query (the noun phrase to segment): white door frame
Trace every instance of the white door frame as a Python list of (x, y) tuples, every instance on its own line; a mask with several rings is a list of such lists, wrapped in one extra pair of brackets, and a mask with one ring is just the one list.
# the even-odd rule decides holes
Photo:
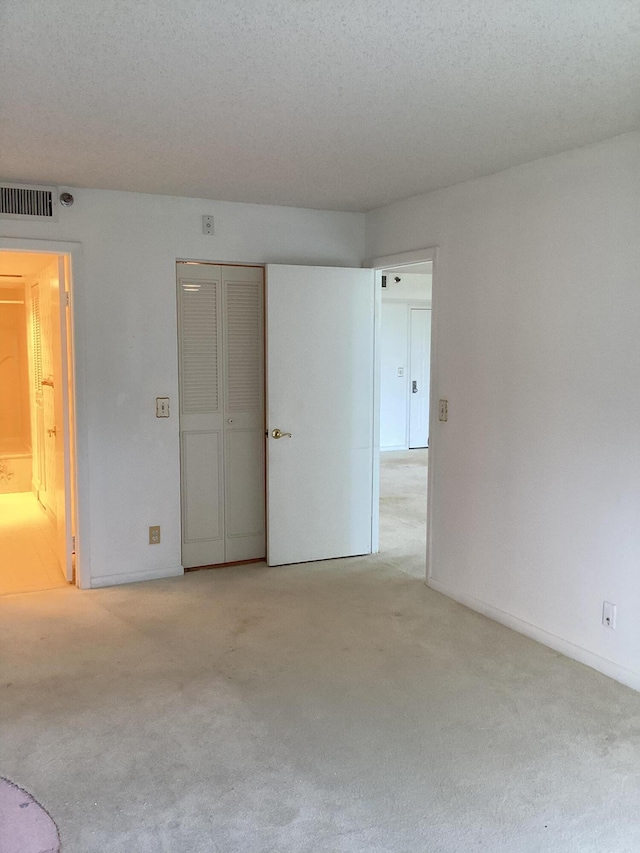
[(74, 461), (71, 467), (72, 489), (75, 496), (73, 515), (75, 524), (76, 586), (83, 589), (91, 588), (89, 504), (88, 439), (86, 380), (85, 306), (82, 294), (83, 269), (82, 246), (79, 242), (0, 237), (0, 251), (25, 252), (65, 256), (69, 260), (70, 274), (68, 285), (70, 295), (68, 336), (70, 340), (71, 358), (68, 366), (73, 397), (73, 418), (69, 418), (69, 442)]
[(437, 262), (438, 248), (434, 246), (397, 254), (373, 258), (365, 262), (362, 266), (376, 270), (376, 292), (374, 342), (374, 430), (372, 532), (372, 553), (379, 553), (380, 456), (380, 413), (381, 397), (380, 390), (381, 350), (382, 270), (428, 262), (432, 262), (431, 341), (429, 441), (428, 479), (427, 489), (426, 550), (426, 559), (425, 583), (429, 579), (432, 564), (431, 555), (431, 545), (433, 529), (433, 508), (434, 460), (436, 456), (437, 437), (435, 417), (437, 410), (437, 396), (439, 392), (437, 385)]

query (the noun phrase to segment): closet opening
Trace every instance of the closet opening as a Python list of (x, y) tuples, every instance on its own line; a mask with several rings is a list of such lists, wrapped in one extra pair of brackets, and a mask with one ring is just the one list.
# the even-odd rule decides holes
[(182, 564), (185, 570), (264, 561), (266, 554), (265, 508), (264, 267), (191, 261), (177, 261), (177, 291), (182, 542)]
[(0, 250), (0, 594), (36, 591), (65, 586), (74, 581), (75, 500), (74, 496), (73, 419), (74, 404), (71, 368), (73, 364), (70, 315), (70, 261), (69, 256), (36, 252)]

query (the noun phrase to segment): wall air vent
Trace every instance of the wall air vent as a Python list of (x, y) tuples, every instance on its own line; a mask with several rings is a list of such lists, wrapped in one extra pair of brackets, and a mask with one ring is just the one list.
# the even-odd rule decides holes
[(35, 218), (53, 220), (57, 220), (57, 188), (48, 186), (31, 186), (16, 184), (0, 183), (0, 218), (23, 219), (31, 219)]

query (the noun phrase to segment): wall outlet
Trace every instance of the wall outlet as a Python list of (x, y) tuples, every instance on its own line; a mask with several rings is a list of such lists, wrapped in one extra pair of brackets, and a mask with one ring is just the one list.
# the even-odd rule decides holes
[(615, 629), (616, 625), (617, 608), (615, 604), (607, 601), (603, 602), (602, 621), (603, 626), (610, 628)]
[(442, 422), (448, 422), (448, 401), (445, 399), (439, 399), (439, 420)]
[(213, 216), (209, 215), (203, 215), (202, 220), (203, 234), (208, 235), (214, 235), (214, 220)]
[(160, 544), (161, 538), (161, 529), (159, 525), (157, 526), (149, 526), (149, 545)]

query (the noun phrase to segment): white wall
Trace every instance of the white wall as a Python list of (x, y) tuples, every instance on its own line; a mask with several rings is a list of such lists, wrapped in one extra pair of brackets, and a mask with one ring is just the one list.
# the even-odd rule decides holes
[[(83, 249), (81, 273), (76, 279), (79, 333), (84, 339), (86, 356), (79, 368), (80, 379), (78, 419), (88, 431), (88, 452), (78, 459), (90, 486), (81, 498), (89, 506), (90, 536), (88, 547), (93, 586), (180, 573), (180, 533), (175, 258), (260, 263), (268, 262), (360, 266), (363, 257), (364, 215), (69, 188), (75, 197), (74, 207), (60, 210), (58, 222), (0, 221), (0, 237), (29, 238), (81, 242)], [(170, 396), (173, 416), (166, 420), (155, 418), (155, 396)], [(215, 216), (215, 237), (202, 236), (201, 215)], [(148, 546), (148, 525), (161, 524), (162, 544)]]
[[(413, 301), (425, 302), (430, 305), (432, 296), (432, 274), (425, 274), (386, 273), (387, 277), (387, 287), (382, 289), (382, 298), (383, 302), (394, 300), (401, 300), (406, 302)], [(398, 283), (394, 280), (396, 276), (402, 280)]]
[[(432, 399), (449, 398), (449, 422), (441, 423), (432, 415), (433, 512), (431, 582), (432, 586), (640, 689), (640, 283), (640, 134), (634, 133), (385, 207), (368, 215), (366, 256), (373, 257), (438, 245), (434, 282), (437, 382)], [(600, 625), (603, 600), (618, 604), (618, 628), (613, 631)]]

